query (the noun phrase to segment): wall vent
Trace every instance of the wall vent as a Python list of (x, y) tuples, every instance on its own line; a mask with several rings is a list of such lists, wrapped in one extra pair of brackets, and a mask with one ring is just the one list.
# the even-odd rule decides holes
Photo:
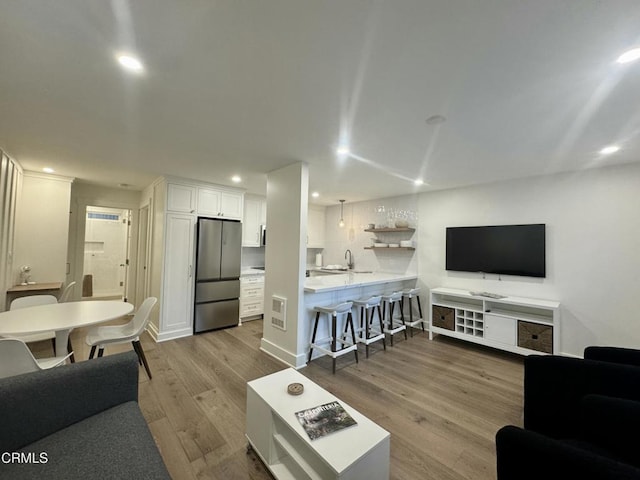
[(286, 331), (286, 298), (274, 295), (272, 296), (271, 315), (271, 325), (276, 328)]

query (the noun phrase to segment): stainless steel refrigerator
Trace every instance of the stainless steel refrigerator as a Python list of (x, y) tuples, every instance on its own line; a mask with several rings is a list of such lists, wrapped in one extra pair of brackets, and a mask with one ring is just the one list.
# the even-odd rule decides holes
[(240, 221), (214, 219), (199, 217), (197, 227), (196, 273), (194, 319), (194, 333), (235, 326), (239, 323), (239, 305), (241, 257), (241, 240), (242, 230)]

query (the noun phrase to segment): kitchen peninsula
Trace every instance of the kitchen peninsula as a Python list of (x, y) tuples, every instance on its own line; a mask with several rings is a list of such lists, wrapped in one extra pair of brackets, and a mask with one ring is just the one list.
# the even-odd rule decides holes
[[(308, 352), (312, 326), (315, 315), (313, 311), (313, 306), (335, 304), (410, 288), (415, 287), (417, 274), (371, 273), (362, 273), (348, 272), (350, 273), (337, 274), (306, 278), (304, 286), (304, 305), (306, 313), (306, 317), (299, 326), (303, 333), (299, 338), (306, 342), (304, 346), (304, 351)], [(328, 326), (329, 322), (321, 321), (318, 328), (317, 338), (325, 338), (329, 336)], [(354, 310), (354, 322), (359, 320)], [(344, 325), (338, 325), (338, 331), (342, 331)], [(316, 355), (314, 350), (314, 359), (321, 355), (321, 351)]]

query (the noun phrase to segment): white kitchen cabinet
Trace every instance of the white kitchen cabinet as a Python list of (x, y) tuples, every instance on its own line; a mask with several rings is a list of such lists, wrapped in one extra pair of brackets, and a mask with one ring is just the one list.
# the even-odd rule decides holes
[(190, 213), (192, 214), (196, 212), (196, 187), (186, 185), (169, 183), (167, 186), (167, 211), (181, 213)]
[(246, 196), (244, 200), (243, 219), (243, 247), (261, 247), (261, 226), (266, 224), (266, 200), (264, 197)]
[(309, 205), (308, 210), (307, 242), (307, 248), (324, 248), (325, 240), (325, 220), (326, 216), (324, 207), (318, 207), (313, 205)]
[(155, 341), (163, 341), (186, 336), (193, 335), (194, 269), (196, 224), (198, 216), (209, 217), (221, 217), (241, 220), (244, 195), (242, 190), (175, 177), (159, 178), (150, 189), (153, 207), (152, 226), (149, 247), (151, 255), (148, 294), (159, 298), (159, 308), (152, 311), (149, 330)]
[(221, 200), (221, 193), (217, 190), (206, 188), (198, 188), (198, 214), (204, 216), (219, 216), (221, 209), (220, 210)]
[(264, 313), (264, 275), (248, 275), (240, 278), (240, 318), (244, 321), (249, 318), (254, 317), (258, 317)]
[(222, 217), (241, 220), (243, 212), (243, 193), (228, 190), (198, 187), (198, 199), (197, 212), (199, 216)]
[(166, 217), (165, 232), (165, 248), (164, 265), (160, 322), (160, 333), (164, 336), (176, 337), (192, 333), (192, 321), (194, 257), (195, 250), (194, 245), (195, 219), (194, 215), (174, 214), (168, 213)]

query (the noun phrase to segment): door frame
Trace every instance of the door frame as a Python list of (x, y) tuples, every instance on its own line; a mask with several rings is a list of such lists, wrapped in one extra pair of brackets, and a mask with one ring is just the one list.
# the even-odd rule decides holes
[(82, 296), (82, 282), (84, 270), (84, 245), (86, 233), (86, 223), (87, 207), (91, 206), (98, 207), (119, 209), (131, 211), (130, 239), (129, 256), (129, 265), (127, 275), (125, 296), (128, 302), (137, 305), (138, 300), (136, 297), (137, 265), (138, 235), (138, 206), (134, 207), (130, 204), (108, 201), (96, 201), (95, 199), (77, 198), (77, 205), (75, 245), (72, 250), (73, 266), (70, 270), (70, 277), (67, 282), (76, 281), (80, 288), (75, 288), (72, 293), (72, 300), (81, 300)]

